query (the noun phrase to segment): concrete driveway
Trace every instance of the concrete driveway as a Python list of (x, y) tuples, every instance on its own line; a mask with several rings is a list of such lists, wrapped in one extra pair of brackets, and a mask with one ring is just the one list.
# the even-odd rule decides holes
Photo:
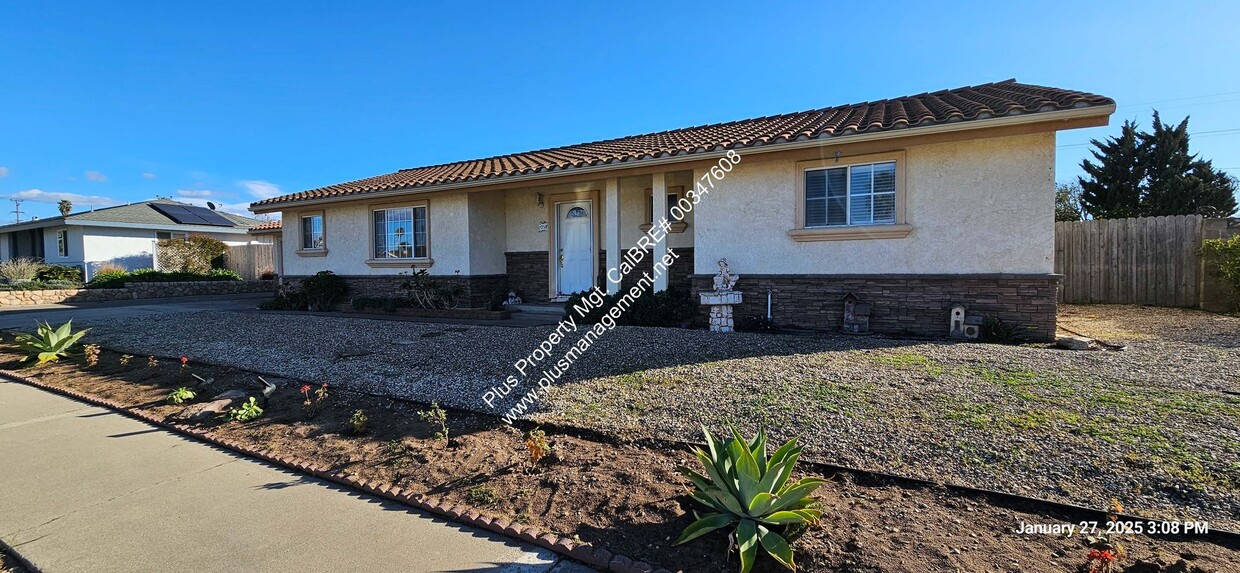
[(77, 303), (22, 307), (12, 307), (0, 309), (0, 329), (31, 329), (36, 321), (47, 321), (58, 325), (72, 318), (78, 326), (117, 318), (142, 315), (209, 310), (226, 311), (255, 311), (259, 302), (271, 298), (270, 293), (258, 293), (165, 298), (87, 303)]
[(445, 521), (414, 510), (245, 458), (98, 408), (12, 382), (0, 381), (0, 539), (44, 573), (194, 572), (372, 572), (577, 573), (590, 570), (544, 550)]

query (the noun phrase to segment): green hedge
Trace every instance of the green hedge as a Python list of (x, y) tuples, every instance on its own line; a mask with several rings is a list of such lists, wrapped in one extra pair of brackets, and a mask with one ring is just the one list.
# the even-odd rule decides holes
[(96, 275), (90, 282), (86, 284), (86, 288), (123, 288), (128, 282), (185, 282), (208, 281), (239, 281), (243, 278), (237, 273), (224, 269), (214, 269), (206, 273), (156, 271), (152, 269), (140, 269), (135, 271), (125, 272), (107, 272)]
[(82, 282), (74, 281), (50, 280), (37, 280), (33, 281), (10, 284), (0, 284), (0, 291), (24, 291), (47, 290), (78, 289), (83, 287)]

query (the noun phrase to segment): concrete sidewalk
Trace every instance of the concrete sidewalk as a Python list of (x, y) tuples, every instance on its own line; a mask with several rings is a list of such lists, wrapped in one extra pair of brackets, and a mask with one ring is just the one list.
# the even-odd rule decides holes
[(101, 409), (15, 383), (0, 380), (0, 539), (44, 573), (170, 572), (373, 572), (576, 573), (590, 569), (560, 560), (550, 552), (441, 520), (411, 509), (254, 461)]

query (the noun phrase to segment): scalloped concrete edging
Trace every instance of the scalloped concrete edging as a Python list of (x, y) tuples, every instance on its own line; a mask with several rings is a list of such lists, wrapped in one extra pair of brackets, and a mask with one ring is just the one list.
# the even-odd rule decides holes
[(243, 443), (223, 438), (210, 431), (187, 424), (169, 421), (139, 409), (126, 406), (112, 400), (42, 382), (11, 370), (0, 369), (0, 377), (83, 402), (112, 410), (129, 417), (230, 451), (366, 493), (376, 497), (422, 510), (459, 523), (543, 548), (563, 556), (612, 573), (672, 573), (608, 550), (603, 547), (546, 532), (534, 526), (491, 515), (477, 509), (434, 496), (411, 493), (387, 483), (377, 483), (336, 472), (286, 456), (278, 456), (268, 451), (249, 447)]

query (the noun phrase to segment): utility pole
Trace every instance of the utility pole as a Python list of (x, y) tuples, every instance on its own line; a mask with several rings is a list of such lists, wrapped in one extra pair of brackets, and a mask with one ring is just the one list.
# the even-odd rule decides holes
[(17, 223), (21, 223), (21, 210), (20, 205), (23, 200), (21, 199), (11, 199), (15, 206), (14, 210), (10, 211), (15, 214)]

